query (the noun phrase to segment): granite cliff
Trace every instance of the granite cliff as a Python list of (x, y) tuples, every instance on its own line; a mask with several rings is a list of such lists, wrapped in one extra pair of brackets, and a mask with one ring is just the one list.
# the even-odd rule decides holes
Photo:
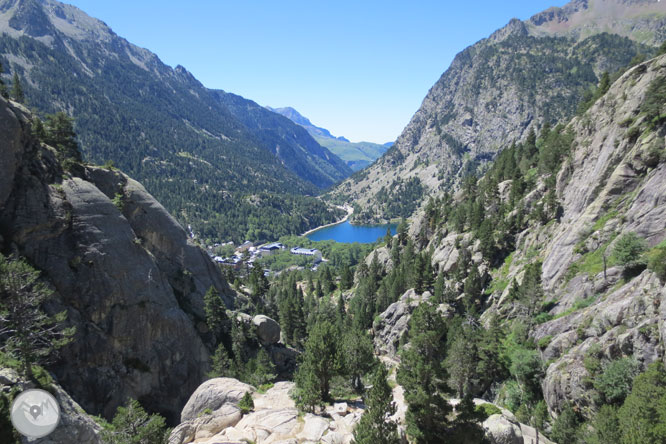
[(67, 310), (69, 324), (77, 328), (75, 340), (62, 350), (62, 360), (51, 368), (60, 383), (88, 412), (109, 416), (128, 398), (140, 399), (147, 407), (173, 418), (202, 379), (208, 367), (207, 330), (204, 322), (203, 295), (212, 286), (218, 290), (229, 307), (233, 306), (234, 294), (228, 287), (219, 270), (199, 247), (191, 244), (185, 231), (141, 185), (117, 170), (81, 165), (65, 173), (56, 158), (54, 149), (39, 142), (31, 134), (29, 113), (19, 105), (0, 98), (0, 126), (3, 135), (0, 148), (0, 248), (4, 254), (15, 254), (26, 258), (55, 290), (55, 298), (48, 306), (49, 311)]

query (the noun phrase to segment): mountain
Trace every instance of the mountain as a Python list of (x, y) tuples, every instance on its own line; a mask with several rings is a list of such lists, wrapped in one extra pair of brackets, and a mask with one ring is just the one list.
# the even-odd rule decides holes
[(368, 166), (383, 154), (390, 146), (386, 147), (393, 142), (382, 145), (369, 142), (359, 142), (353, 143), (343, 137), (335, 137), (326, 129), (315, 126), (311, 123), (309, 119), (303, 116), (293, 108), (289, 107), (281, 108), (273, 108), (267, 107), (269, 110), (287, 117), (295, 123), (305, 128), (310, 135), (322, 146), (327, 148), (347, 163), (348, 166), (354, 171), (358, 171)]
[[(7, 71), (18, 73), (22, 80), (28, 105), (46, 114), (66, 109), (76, 120), (76, 128), (85, 158), (92, 163), (102, 164), (109, 161), (141, 181), (183, 224), (189, 224), (205, 238), (242, 240), (248, 236), (268, 238), (297, 232), (337, 218), (338, 214), (311, 197), (351, 173), (350, 169), (332, 153), (318, 145), (307, 133), (287, 119), (275, 119), (271, 113), (258, 111), (255, 103), (236, 96), (232, 99), (224, 93), (207, 89), (182, 67), (170, 68), (149, 51), (135, 46), (118, 36), (102, 22), (88, 16), (77, 8), (51, 0), (1, 0), (0, 5), (0, 60)], [(258, 222), (251, 226), (246, 222), (251, 214)]]
[[(632, 62), (641, 60), (639, 54), (648, 55), (655, 53), (655, 49), (620, 35), (601, 32), (601, 25), (587, 29), (586, 33), (574, 38), (565, 33), (543, 36), (544, 32), (533, 31), (535, 24), (514, 19), (505, 27), (459, 53), (449, 68), (429, 91), (422, 104), (392, 148), (369, 168), (357, 173), (335, 188), (329, 197), (337, 202), (355, 202), (357, 209), (353, 217), (357, 221), (376, 221), (411, 216), (429, 192), (457, 188), (464, 176), (479, 171), (503, 149), (515, 141), (522, 141), (534, 130), (546, 123), (565, 121), (575, 114), (579, 105), (596, 86), (604, 72), (617, 73)], [(611, 10), (623, 13), (623, 26), (633, 22), (632, 38), (641, 30), (660, 28), (666, 8), (666, 3), (642, 2), (621, 2), (628, 7)], [(617, 3), (613, 0), (598, 0), (594, 9), (599, 15)], [(573, 2), (561, 10), (560, 15), (563, 22), (574, 13), (574, 7), (588, 2)]]
[(215, 91), (216, 96), (221, 103), (248, 128), (253, 131), (264, 145), (269, 147), (272, 153), (282, 160), (285, 166), (302, 178), (321, 187), (326, 187), (346, 177), (352, 173), (351, 169), (336, 155), (316, 142), (305, 129), (298, 125), (293, 125), (290, 119), (283, 117), (239, 96), (221, 91)]

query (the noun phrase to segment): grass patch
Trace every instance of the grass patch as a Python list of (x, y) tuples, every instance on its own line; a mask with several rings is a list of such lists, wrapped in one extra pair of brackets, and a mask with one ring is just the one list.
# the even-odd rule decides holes
[(495, 276), (490, 285), (486, 293), (490, 294), (497, 292), (502, 293), (510, 283), (509, 279), (507, 278), (511, 264), (512, 264), (515, 252), (515, 251), (510, 254), (504, 259), (504, 263), (498, 268), (492, 271), (491, 274)]
[(597, 299), (597, 295), (586, 298), (577, 300), (572, 307), (557, 315), (552, 319), (558, 319), (569, 315), (570, 314), (588, 307), (594, 303)]
[[(569, 266), (566, 275), (566, 279), (567, 283), (575, 276), (581, 273), (587, 273), (590, 278), (592, 278), (604, 270), (604, 260), (603, 258), (609, 245), (618, 235), (614, 234), (608, 241), (597, 249), (593, 251), (585, 253), (579, 260)], [(608, 268), (616, 264), (616, 262), (612, 255), (606, 255), (606, 264)]]
[(485, 403), (479, 405), (475, 407), (475, 412), (479, 414), (484, 420), (492, 415), (496, 414), (500, 414), (502, 413), (501, 409), (494, 405), (489, 403)]
[(547, 335), (540, 339), (537, 343), (538, 348), (542, 350), (546, 348), (552, 342), (553, 336), (551, 335)]
[(268, 384), (263, 384), (258, 387), (257, 392), (261, 394), (264, 394), (269, 390), (274, 387), (274, 384), (272, 383), (266, 383)]
[(608, 221), (618, 216), (618, 212), (617, 210), (613, 210), (608, 212), (599, 218), (595, 223), (592, 228), (593, 231), (597, 231), (603, 228)]

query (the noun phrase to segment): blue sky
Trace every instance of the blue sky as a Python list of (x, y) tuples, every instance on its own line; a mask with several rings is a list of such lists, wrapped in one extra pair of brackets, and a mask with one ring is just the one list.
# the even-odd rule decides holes
[(448, 67), (456, 53), (502, 27), (513, 17), (525, 19), (551, 6), (561, 6), (567, 2), (562, 0), (390, 1), (338, 1), (256, 0), (241, 1), (201, 0), (182, 1), (132, 0), (65, 0), (106, 23), (119, 35), (155, 53), (170, 66), (182, 65), (206, 86), (239, 94), (260, 104), (274, 107), (293, 106), (315, 124), (354, 141), (369, 141), (382, 143), (393, 140), (399, 135), (431, 87)]

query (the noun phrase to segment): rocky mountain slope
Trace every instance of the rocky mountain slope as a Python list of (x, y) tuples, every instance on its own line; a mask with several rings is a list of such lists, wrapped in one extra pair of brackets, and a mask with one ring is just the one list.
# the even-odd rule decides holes
[(290, 107), (280, 108), (275, 109), (268, 107), (269, 110), (287, 117), (295, 123), (305, 128), (312, 137), (321, 145), (327, 148), (347, 163), (348, 166), (354, 171), (358, 171), (368, 166), (389, 149), (391, 143), (382, 145), (369, 142), (358, 142), (354, 143), (343, 137), (335, 137), (325, 128), (318, 127), (312, 124), (309, 119), (303, 116), (296, 110)]
[(234, 296), (217, 267), (199, 247), (190, 243), (185, 231), (140, 184), (115, 169), (79, 165), (67, 174), (61, 169), (54, 149), (39, 142), (31, 135), (29, 112), (18, 105), (0, 98), (0, 126), (3, 136), (0, 143), (0, 252), (23, 256), (36, 268), (55, 291), (55, 298), (47, 307), (50, 312), (67, 311), (69, 325), (77, 327), (74, 341), (62, 350), (62, 359), (52, 368), (60, 384), (89, 412), (110, 416), (128, 397), (139, 399), (152, 410), (159, 411), (172, 418), (202, 380), (209, 364), (208, 336), (204, 322), (203, 295), (211, 286), (218, 290), (228, 306), (233, 306)]
[[(452, 202), (430, 203), (423, 218), (417, 218), (411, 231), (416, 245), (431, 253), (432, 268), (446, 280), (445, 292), (433, 296), (429, 291), (419, 294), (411, 290), (374, 320), (375, 350), (394, 360), (414, 308), (428, 299), (439, 298), (441, 314), (449, 319), (464, 306), (466, 311), (474, 304), (482, 325), (488, 326), (495, 319), (515, 334), (517, 325), (526, 326), (528, 336), (538, 350), (545, 369), (538, 387), (554, 420), (570, 405), (581, 419), (592, 420), (609, 396), (598, 383), (616, 362), (635, 362), (636, 372), (644, 371), (650, 363), (664, 361), (666, 285), (663, 265), (650, 259), (666, 253), (666, 128), (664, 124), (666, 92), (666, 54), (630, 69), (586, 112), (556, 131), (570, 138), (559, 156), (562, 164), (551, 173), (540, 174), (515, 202), (515, 178), (502, 180), (501, 173), (507, 164), (507, 155), (478, 182), (478, 197), (470, 199), (469, 188), (456, 194)], [(490, 238), (484, 235), (486, 227), (461, 229), (455, 227), (457, 219), (446, 208), (461, 212), (486, 195), (486, 215), (480, 217), (490, 226)], [(625, 239), (638, 239), (632, 260), (620, 260), (617, 253)], [(383, 267), (392, 268), (391, 252), (383, 247), (374, 253)], [(553, 216), (542, 217), (553, 196), (558, 204)], [(542, 156), (551, 142), (540, 140), (537, 145)], [(507, 396), (500, 386), (491, 396)], [(621, 387), (619, 380), (614, 380), (613, 387)], [(480, 284), (479, 294), (471, 286)]]
[(649, 0), (574, 0), (561, 8), (555, 7), (535, 15), (526, 22), (531, 35), (568, 36), (580, 40), (590, 35), (602, 32), (607, 32), (628, 37), (639, 42), (654, 46), (660, 45), (666, 38), (666, 11), (661, 1)]
[[(214, 214), (230, 213), (229, 207), (253, 209), (245, 200), (248, 194), (263, 192), (303, 195), (312, 195), (349, 175), (351, 171), (339, 158), (315, 142), (307, 133), (287, 119), (276, 119), (272, 113), (258, 111), (255, 102), (207, 89), (180, 65), (174, 69), (162, 63), (155, 54), (133, 45), (117, 35), (102, 22), (88, 16), (77, 8), (51, 0), (2, 0), (0, 5), (0, 60), (7, 71), (18, 73), (22, 81), (28, 105), (44, 113), (64, 110), (76, 118), (76, 127), (86, 160), (100, 164), (110, 161), (143, 183), (182, 222), (191, 223), (197, 231), (203, 230), (203, 223), (215, 224), (214, 229), (225, 236), (225, 225), (238, 224), (215, 221)], [(293, 209), (285, 208), (282, 213), (293, 214)]]
[[(403, 212), (389, 210), (387, 205), (405, 191), (400, 183), (418, 182), (424, 194), (444, 189), (456, 189), (462, 176), (476, 170), (495, 157), (496, 153), (514, 141), (524, 140), (530, 131), (548, 122), (552, 123), (572, 117), (585, 93), (596, 85), (603, 72), (613, 73), (628, 64), (636, 55), (654, 53), (653, 49), (617, 34), (599, 33), (603, 31), (614, 31), (614, 27), (592, 27), (574, 39), (565, 33), (543, 36), (544, 32), (534, 32), (534, 23), (512, 20), (507, 26), (458, 54), (449, 68), (431, 89), (417, 112), (391, 149), (370, 168), (353, 176), (338, 186), (330, 195), (337, 202), (354, 202), (358, 205), (354, 217), (358, 221), (379, 221), (396, 217), (409, 217), (415, 205), (406, 205)], [(634, 31), (631, 38), (641, 29), (658, 28), (666, 9), (666, 4), (652, 2), (646, 10), (657, 12), (642, 14), (644, 2), (630, 2), (633, 6), (615, 10), (626, 23), (632, 22)], [(597, 0), (595, 12), (617, 3), (613, 0)], [(568, 11), (587, 2), (574, 2), (563, 9)], [(422, 202), (422, 196), (414, 195), (413, 200)], [(568, 16), (562, 11), (562, 21)]]

